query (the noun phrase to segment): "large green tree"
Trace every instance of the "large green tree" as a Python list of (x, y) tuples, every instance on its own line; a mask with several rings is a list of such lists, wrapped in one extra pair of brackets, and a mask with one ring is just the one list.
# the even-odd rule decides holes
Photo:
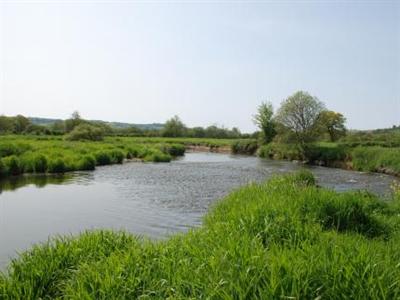
[(344, 116), (341, 114), (337, 112), (327, 110), (323, 110), (320, 114), (318, 118), (318, 123), (322, 132), (323, 133), (327, 133), (329, 136), (331, 142), (337, 141), (339, 138), (346, 135), (346, 129), (345, 124), (346, 120)]
[(170, 137), (181, 137), (185, 135), (186, 131), (186, 127), (184, 124), (177, 115), (176, 115), (165, 123), (162, 133), (163, 136)]
[(304, 150), (307, 143), (313, 141), (318, 135), (318, 126), (317, 122), (320, 115), (325, 108), (324, 104), (317, 98), (304, 91), (298, 91), (282, 102), (281, 106), (276, 115), (276, 121), (293, 135), (297, 144)]
[(14, 117), (14, 132), (17, 133), (21, 133), (25, 131), (31, 123), (29, 119), (21, 115), (16, 115), (18, 116)]
[(263, 142), (267, 143), (271, 142), (275, 135), (276, 135), (276, 131), (275, 124), (273, 119), (273, 115), (274, 113), (272, 103), (268, 102), (262, 102), (258, 107), (257, 113), (253, 118), (254, 123), (258, 126), (262, 134), (262, 136)]

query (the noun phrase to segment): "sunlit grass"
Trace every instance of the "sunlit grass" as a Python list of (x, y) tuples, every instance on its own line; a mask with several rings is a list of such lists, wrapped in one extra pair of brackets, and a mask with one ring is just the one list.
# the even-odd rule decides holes
[(168, 162), (175, 157), (184, 155), (186, 146), (189, 145), (204, 145), (212, 148), (216, 148), (230, 145), (231, 140), (206, 139), (166, 138), (143, 138), (121, 137), (108, 137), (101, 141), (68, 141), (58, 136), (30, 136), (13, 135), (9, 136), (1, 136), (0, 143), (0, 176), (18, 175), (24, 173), (62, 173), (70, 171), (83, 170), (92, 170), (97, 166), (122, 163), (124, 159), (136, 159), (148, 162)]

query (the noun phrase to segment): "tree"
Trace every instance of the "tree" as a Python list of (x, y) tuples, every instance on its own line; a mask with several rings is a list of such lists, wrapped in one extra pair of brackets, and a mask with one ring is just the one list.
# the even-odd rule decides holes
[(333, 111), (325, 110), (323, 111), (322, 111), (318, 117), (318, 121), (320, 128), (323, 133), (328, 133), (331, 142), (337, 141), (339, 138), (346, 135), (346, 129), (345, 124), (346, 120), (344, 116), (341, 114)]
[(183, 123), (178, 116), (174, 116), (174, 117), (168, 120), (165, 124), (162, 133), (163, 136), (170, 137), (180, 137), (184, 136), (186, 131), (186, 127)]
[(31, 123), (29, 119), (21, 115), (16, 115), (18, 116), (14, 117), (14, 132), (17, 133), (21, 133), (25, 131)]
[(60, 120), (58, 121), (57, 121), (52, 124), (51, 124), (50, 128), (54, 135), (55, 134), (63, 134), (65, 131), (65, 122)]
[(320, 114), (324, 109), (324, 104), (315, 97), (311, 96), (309, 93), (302, 91), (298, 91), (282, 102), (281, 106), (276, 115), (276, 121), (287, 130), (289, 130), (294, 136), (296, 141), (302, 150), (304, 150), (307, 143), (313, 141), (316, 137), (318, 132), (317, 129), (317, 121)]
[(14, 123), (13, 118), (2, 115), (0, 117), (0, 133), (8, 133), (13, 131), (14, 127)]
[(196, 138), (204, 138), (205, 136), (205, 129), (202, 127), (194, 127), (189, 130), (189, 135)]
[(77, 126), (83, 123), (84, 121), (81, 117), (78, 111), (74, 111), (71, 115), (71, 118), (65, 120), (65, 130), (66, 132), (70, 132)]
[(98, 126), (83, 123), (75, 127), (66, 137), (67, 140), (75, 141), (80, 140), (84, 140), (99, 141), (103, 139), (104, 135), (104, 129)]
[(263, 137), (263, 141), (266, 143), (270, 143), (276, 134), (275, 124), (273, 120), (273, 113), (274, 115), (272, 103), (268, 102), (262, 102), (258, 107), (258, 111), (256, 115), (254, 115), (253, 119), (254, 123), (258, 126), (261, 131)]

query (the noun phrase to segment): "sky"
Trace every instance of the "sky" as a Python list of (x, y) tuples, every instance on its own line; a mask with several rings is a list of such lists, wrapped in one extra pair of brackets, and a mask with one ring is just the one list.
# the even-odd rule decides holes
[(0, 114), (58, 118), (67, 118), (77, 109), (84, 118), (135, 123), (163, 122), (176, 114), (189, 126), (207, 126), (213, 124), (229, 127), (238, 126), (244, 133), (256, 130), (252, 117), (261, 101), (271, 101), (276, 110), (284, 99), (299, 90), (304, 90), (323, 101), (329, 109), (343, 113), (347, 119), (347, 127), (354, 129), (367, 129), (389, 127), (400, 124), (400, 1), (139, 1), (38, 1), (0, 0)]

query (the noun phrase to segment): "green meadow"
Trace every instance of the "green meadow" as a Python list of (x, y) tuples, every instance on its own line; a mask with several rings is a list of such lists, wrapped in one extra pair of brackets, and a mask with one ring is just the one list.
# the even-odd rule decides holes
[(33, 247), (11, 263), (7, 273), (0, 277), (0, 298), (5, 299), (174, 299), (398, 299), (400, 295), (400, 254), (398, 247), (400, 240), (400, 192), (396, 191), (391, 201), (385, 201), (365, 192), (338, 193), (317, 187), (311, 173), (304, 171), (290, 175), (277, 177), (263, 184), (254, 184), (238, 189), (217, 203), (205, 217), (201, 228), (191, 230), (185, 234), (175, 235), (163, 241), (151, 241), (123, 232), (99, 231), (82, 233), (79, 237), (59, 237)]

